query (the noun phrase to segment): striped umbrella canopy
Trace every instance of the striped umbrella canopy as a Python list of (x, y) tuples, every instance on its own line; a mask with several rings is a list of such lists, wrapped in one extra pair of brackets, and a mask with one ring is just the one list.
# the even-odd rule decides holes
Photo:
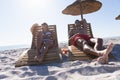
[(65, 8), (62, 12), (64, 14), (76, 16), (77, 15), (81, 15), (82, 20), (83, 18), (83, 14), (86, 14), (91, 13), (97, 11), (101, 8), (102, 4), (101, 2), (94, 0), (76, 0), (75, 2)]

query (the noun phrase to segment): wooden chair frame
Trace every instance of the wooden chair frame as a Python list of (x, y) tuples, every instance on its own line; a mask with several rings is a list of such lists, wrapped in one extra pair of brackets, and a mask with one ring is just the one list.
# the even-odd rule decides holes
[[(35, 45), (36, 35), (34, 34), (32, 38), (32, 40), (31, 49), (29, 49), (23, 52), (20, 56), (18, 60), (16, 61), (15, 66), (16, 67), (24, 66), (29, 65), (37, 65), (49, 63), (56, 62), (61, 62), (62, 61), (61, 57), (62, 59), (60, 52), (60, 50), (58, 46), (57, 34), (56, 25), (49, 25), (49, 30), (52, 31), (55, 37), (55, 43), (56, 43), (53, 48), (52, 47), (49, 51), (48, 49), (48, 52), (45, 56), (43, 62), (39, 62), (34, 60), (34, 58), (37, 54), (37, 49), (36, 51)], [(36, 32), (39, 31), (41, 31), (41, 27), (39, 25), (37, 29), (36, 27)]]

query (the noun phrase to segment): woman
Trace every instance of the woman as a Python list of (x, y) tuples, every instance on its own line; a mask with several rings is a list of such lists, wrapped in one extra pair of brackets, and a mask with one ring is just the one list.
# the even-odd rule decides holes
[(35, 44), (37, 51), (37, 56), (35, 56), (35, 60), (40, 61), (38, 62), (42, 62), (45, 54), (48, 52), (48, 49), (54, 46), (54, 41), (55, 39), (53, 35), (53, 32), (49, 30), (48, 25), (47, 23), (44, 23), (41, 25), (42, 31), (38, 32), (37, 35), (37, 39), (35, 43)]

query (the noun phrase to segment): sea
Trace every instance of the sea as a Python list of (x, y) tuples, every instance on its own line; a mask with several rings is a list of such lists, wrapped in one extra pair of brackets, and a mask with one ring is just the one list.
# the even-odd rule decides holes
[(8, 46), (0, 46), (0, 51), (9, 50), (13, 49), (26, 48), (30, 48), (32, 46), (28, 45), (10, 45)]

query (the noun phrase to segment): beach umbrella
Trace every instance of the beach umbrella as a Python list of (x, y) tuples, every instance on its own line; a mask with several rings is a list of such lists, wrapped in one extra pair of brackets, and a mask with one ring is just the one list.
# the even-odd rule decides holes
[(86, 14), (94, 12), (100, 9), (102, 5), (102, 3), (98, 1), (94, 0), (76, 0), (75, 2), (65, 8), (62, 12), (63, 14), (74, 15), (72, 16), (81, 15), (81, 19), (83, 19), (83, 14)]
[(120, 15), (119, 15), (114, 19), (119, 20), (120, 20)]

